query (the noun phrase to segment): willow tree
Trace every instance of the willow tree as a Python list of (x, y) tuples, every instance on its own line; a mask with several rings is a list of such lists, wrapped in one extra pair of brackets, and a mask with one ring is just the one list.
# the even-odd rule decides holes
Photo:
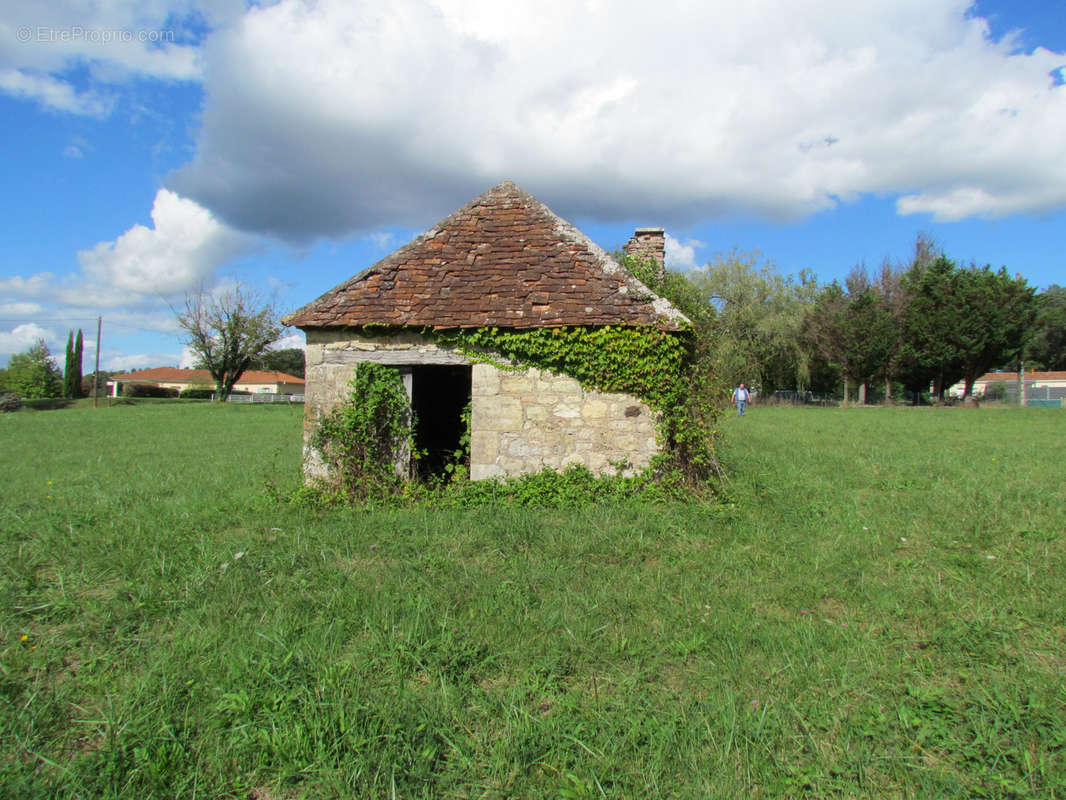
[(803, 335), (806, 311), (812, 302), (817, 288), (813, 275), (803, 271), (798, 279), (782, 275), (771, 262), (762, 261), (759, 253), (733, 251), (727, 255), (717, 256), (702, 269), (688, 275), (714, 310), (715, 352), (715, 374), (729, 386), (743, 381), (768, 394), (779, 388), (805, 388), (808, 380), (808, 357)]

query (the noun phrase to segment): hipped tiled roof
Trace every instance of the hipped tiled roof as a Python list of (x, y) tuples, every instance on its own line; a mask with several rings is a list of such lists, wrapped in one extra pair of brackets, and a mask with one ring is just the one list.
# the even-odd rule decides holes
[[(157, 367), (114, 376), (109, 379), (113, 381), (134, 382), (184, 382), (214, 386), (215, 380), (207, 369), (182, 369), (170, 367)], [(245, 370), (238, 382), (242, 384), (265, 384), (280, 383), (303, 384), (304, 379), (275, 370), (269, 371)]]
[(653, 326), (667, 330), (680, 330), (688, 321), (673, 305), (653, 293), (577, 229), (513, 183), (507, 181), (486, 192), (399, 250), (286, 317), (283, 323), (301, 328), (357, 327), (369, 324), (442, 328), (491, 327), (523, 328), (600, 325)]

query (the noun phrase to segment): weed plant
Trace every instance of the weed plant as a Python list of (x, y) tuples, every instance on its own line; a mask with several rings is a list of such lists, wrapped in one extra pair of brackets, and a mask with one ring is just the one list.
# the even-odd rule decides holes
[(0, 525), (0, 797), (420, 798), (589, 797), (1062, 797), (1066, 791), (1066, 534), (1061, 506), (1061, 466), (1066, 458), (1066, 416), (1052, 410), (874, 409), (761, 409), (722, 422), (730, 505), (609, 503), (574, 509), (480, 508), (310, 509), (274, 501), (298, 481), (301, 408), (165, 404), (0, 415), (6, 465)]

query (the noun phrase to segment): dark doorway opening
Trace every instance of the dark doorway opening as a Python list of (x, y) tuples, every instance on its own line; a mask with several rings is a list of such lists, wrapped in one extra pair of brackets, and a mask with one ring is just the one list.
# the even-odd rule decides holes
[(471, 399), (471, 385), (472, 367), (465, 365), (453, 366), (413, 366), (412, 371), (412, 391), (411, 402), (416, 421), (415, 434), (415, 447), (425, 454), (417, 463), (418, 476), (425, 478), (444, 474), (448, 464), (456, 463), (455, 453), (459, 448), (465, 429), (462, 413)]

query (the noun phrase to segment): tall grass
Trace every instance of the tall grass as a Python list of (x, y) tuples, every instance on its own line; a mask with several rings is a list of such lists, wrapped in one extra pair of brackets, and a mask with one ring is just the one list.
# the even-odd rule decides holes
[(301, 410), (287, 407), (158, 405), (13, 414), (0, 417), (6, 465), (0, 515), (0, 797), (699, 797), (1061, 797), (1066, 791), (1066, 598), (1060, 467), (1066, 460), (1066, 416), (1049, 410), (763, 409), (722, 421), (732, 503), (717, 507), (621, 505), (567, 512), (496, 508), (471, 510), (309, 511), (275, 501), (271, 487), (290, 488), (297, 480)]

